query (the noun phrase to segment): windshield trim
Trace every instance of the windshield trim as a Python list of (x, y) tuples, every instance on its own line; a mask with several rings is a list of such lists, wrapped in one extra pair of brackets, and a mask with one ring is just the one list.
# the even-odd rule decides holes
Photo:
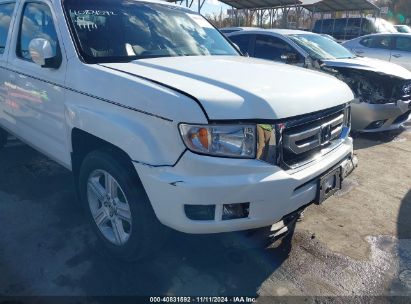
[[(102, 57), (94, 57), (87, 54), (82, 50), (80, 41), (77, 34), (76, 34), (73, 22), (71, 22), (70, 17), (67, 13), (66, 6), (66, 0), (61, 0), (61, 7), (63, 11), (64, 17), (69, 30), (71, 39), (74, 43), (75, 50), (81, 62), (88, 64), (113, 63), (126, 63), (131, 62), (136, 60), (140, 60), (154, 58), (165, 58), (163, 57), (172, 58), (179, 56), (160, 56), (160, 55), (149, 57), (142, 58), (138, 56), (134, 56), (126, 57), (122, 56)], [(234, 43), (207, 19), (212, 28), (216, 30), (223, 38), (235, 51), (239, 56), (245, 56), (235, 47)], [(177, 9), (191, 14), (195, 14), (205, 18), (204, 16), (187, 8), (183, 7), (177, 7)], [(167, 3), (155, 3), (147, 1), (135, 1), (138, 2), (143, 2), (149, 4), (155, 4), (160, 5), (165, 7), (169, 7), (176, 8), (176, 6), (171, 5)], [(226, 55), (222, 54), (220, 55), (192, 55), (193, 57), (202, 56), (233, 56), (231, 55)]]

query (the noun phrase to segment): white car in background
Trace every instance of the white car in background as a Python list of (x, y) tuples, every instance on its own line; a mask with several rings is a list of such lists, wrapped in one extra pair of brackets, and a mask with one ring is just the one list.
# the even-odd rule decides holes
[(411, 34), (403, 33), (397, 33), (393, 34), (376, 34), (360, 37), (343, 43), (343, 45), (357, 55), (367, 57), (379, 59), (398, 64), (411, 71)]
[[(411, 115), (411, 72), (395, 64), (379, 60), (358, 57), (336, 42), (320, 34), (294, 30), (276, 30), (258, 30), (233, 33), (227, 36), (240, 48), (243, 53), (253, 57), (286, 63), (317, 70), (333, 75), (347, 83), (356, 95), (356, 99), (352, 106), (353, 130), (364, 132), (377, 132), (399, 128), (404, 122), (408, 121)], [(324, 88), (323, 84), (318, 84), (318, 88)]]
[(395, 29), (400, 33), (411, 33), (411, 27), (407, 25), (394, 25)]

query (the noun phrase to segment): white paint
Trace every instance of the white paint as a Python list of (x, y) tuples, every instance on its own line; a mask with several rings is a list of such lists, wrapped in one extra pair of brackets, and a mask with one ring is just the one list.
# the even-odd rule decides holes
[(262, 60), (243, 57), (214, 56), (163, 58), (140, 60), (129, 63), (123, 63), (103, 64), (106, 66), (152, 79), (172, 86), (188, 93), (199, 99), (211, 119), (280, 119), (317, 111), (339, 105), (354, 98), (350, 89), (344, 84), (335, 78), (322, 73)]

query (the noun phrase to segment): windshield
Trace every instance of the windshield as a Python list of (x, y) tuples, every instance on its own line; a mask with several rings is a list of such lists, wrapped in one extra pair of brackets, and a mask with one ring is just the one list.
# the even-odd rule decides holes
[(188, 10), (172, 6), (153, 3), (127, 0), (64, 0), (64, 6), (66, 15), (76, 41), (77, 47), (83, 58), (87, 63), (129, 61), (139, 59), (161, 57), (186, 56), (229, 55), (239, 55), (232, 45), (203, 17)]
[(312, 57), (315, 59), (323, 60), (332, 59), (341, 59), (354, 58), (355, 56), (347, 49), (331, 39), (320, 35), (310, 34), (297, 34), (295, 35), (291, 35), (288, 37), (292, 40)]

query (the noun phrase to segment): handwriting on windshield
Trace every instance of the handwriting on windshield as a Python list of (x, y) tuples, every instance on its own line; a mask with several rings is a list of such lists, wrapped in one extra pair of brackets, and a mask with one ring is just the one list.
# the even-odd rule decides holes
[(72, 14), (76, 16), (83, 15), (104, 16), (113, 16), (117, 15), (116, 13), (112, 11), (100, 10), (70, 10), (70, 14)]
[(75, 21), (78, 27), (81, 28), (87, 28), (89, 30), (93, 29), (97, 29), (99, 27), (94, 22), (87, 20), (83, 17), (77, 17)]

